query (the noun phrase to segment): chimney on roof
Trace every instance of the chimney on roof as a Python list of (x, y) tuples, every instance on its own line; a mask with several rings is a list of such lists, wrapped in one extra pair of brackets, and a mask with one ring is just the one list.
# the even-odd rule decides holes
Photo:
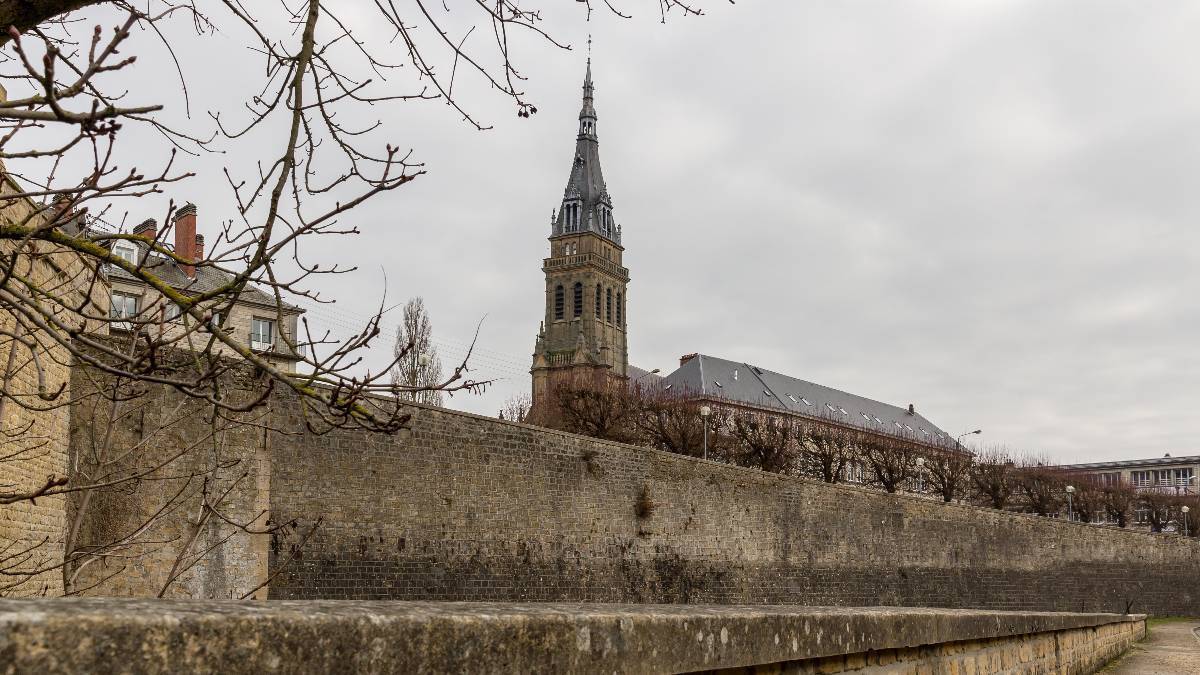
[(1164, 458), (1170, 458), (1171, 456), (1169, 452), (1167, 453), (1165, 453)]
[(205, 259), (205, 246), (203, 234), (196, 234), (195, 237), (194, 252), (195, 260), (200, 261)]
[(680, 357), (680, 365), (681, 367), (690, 361), (698, 356), (698, 353), (693, 353), (685, 355)]
[[(195, 205), (189, 202), (177, 211), (175, 217), (175, 252), (177, 256), (187, 261), (193, 262), (197, 259), (195, 251), (197, 237), (196, 232), (197, 209)], [(179, 265), (190, 279), (195, 277), (195, 265), (183, 263)]]
[(908, 414), (911, 415), (915, 415), (915, 409), (914, 404), (910, 403), (908, 406)]
[(155, 219), (148, 219), (133, 228), (133, 234), (153, 241), (157, 235), (157, 223)]

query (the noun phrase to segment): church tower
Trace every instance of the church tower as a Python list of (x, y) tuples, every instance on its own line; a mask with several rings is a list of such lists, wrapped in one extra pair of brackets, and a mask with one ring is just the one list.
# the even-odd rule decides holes
[(626, 313), (628, 270), (622, 266), (621, 226), (614, 221), (612, 200), (604, 182), (599, 159), (597, 123), (589, 58), (583, 86), (583, 99), (574, 154), (563, 200), (552, 215), (549, 258), (544, 259), (545, 287), (545, 317), (536, 339), (532, 370), (533, 413), (545, 413), (558, 385), (624, 386), (627, 379)]

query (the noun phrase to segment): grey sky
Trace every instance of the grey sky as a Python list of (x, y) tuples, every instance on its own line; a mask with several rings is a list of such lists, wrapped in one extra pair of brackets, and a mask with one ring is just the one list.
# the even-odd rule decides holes
[[(361, 237), (329, 247), (327, 258), (360, 266), (361, 272), (322, 285), (337, 307), (312, 311), (313, 320), (337, 327), (372, 312), (386, 272), (389, 304), (424, 295), (448, 367), (485, 314), (474, 376), (503, 378), (483, 396), (455, 395), (448, 405), (493, 415), (510, 393), (527, 389), (530, 354), (543, 306), (542, 272), (550, 213), (561, 197), (571, 159), (588, 30), (595, 35), (594, 69), (602, 162), (628, 252), (630, 360), (644, 368), (674, 369), (681, 354), (698, 351), (735, 359), (899, 405), (911, 402), (947, 431), (986, 430), (981, 440), (1074, 461), (1193, 452), (1200, 368), (1196, 349), (1200, 198), (1194, 184), (1200, 170), (1199, 4), (1188, 2), (741, 2), (733, 6), (710, 0), (708, 17), (655, 21), (649, 1), (627, 0), (640, 15), (629, 21), (557, 8), (551, 26), (578, 48), (568, 53), (526, 40), (519, 56), (538, 115), (518, 120), (510, 103), (476, 86), (467, 101), (494, 130), (472, 131), (441, 103), (403, 104), (386, 112), (387, 139), (413, 149), (430, 174), (356, 211)], [(237, 109), (222, 93), (256, 81), (231, 36), (180, 47), (211, 50), (201, 69), (191, 66), (196, 108)], [(228, 212), (228, 192), (210, 160), (199, 160), (201, 176), (178, 194), (199, 204), (202, 218)]]

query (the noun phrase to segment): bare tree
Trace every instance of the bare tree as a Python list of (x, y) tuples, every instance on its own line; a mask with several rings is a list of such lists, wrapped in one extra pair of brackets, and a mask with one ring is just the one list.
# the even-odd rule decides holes
[(801, 473), (828, 483), (838, 483), (845, 480), (847, 472), (856, 455), (856, 434), (838, 425), (819, 422), (810, 422), (803, 425), (801, 436)]
[(915, 441), (909, 437), (872, 434), (862, 434), (859, 442), (860, 452), (868, 470), (868, 481), (891, 493), (896, 493), (906, 485), (917, 475), (917, 458), (921, 454)]
[(1182, 504), (1179, 497), (1174, 494), (1152, 490), (1148, 490), (1139, 494), (1137, 498), (1137, 505), (1144, 514), (1152, 532), (1158, 533), (1163, 532), (1167, 525), (1177, 521), (1181, 514), (1180, 509)]
[(517, 422), (525, 422), (532, 406), (532, 399), (529, 393), (521, 392), (512, 395), (505, 401), (498, 415), (499, 419)]
[(754, 411), (739, 411), (730, 415), (729, 426), (731, 435), (740, 445), (735, 451), (734, 460), (741, 465), (750, 466), (774, 473), (797, 473), (799, 468), (799, 449), (804, 427), (792, 417), (759, 413)]
[(1135, 489), (1125, 481), (1119, 481), (1113, 484), (1104, 485), (1100, 489), (1102, 499), (1103, 509), (1107, 520), (1122, 528), (1127, 526), (1129, 516), (1136, 504), (1137, 498)]
[(963, 498), (969, 487), (973, 458), (972, 454), (956, 447), (947, 447), (933, 449), (925, 455), (924, 469), (932, 491), (939, 495), (946, 504), (956, 499)]
[(393, 351), (396, 360), (392, 370), (392, 381), (401, 399), (428, 405), (441, 406), (443, 401), (438, 385), (443, 379), (442, 366), (436, 347), (432, 341), (432, 324), (422, 298), (417, 297), (408, 301), (404, 307), (402, 321), (397, 328)]
[(1057, 515), (1067, 504), (1065, 488), (1067, 484), (1063, 472), (1056, 467), (1050, 465), (1048, 459), (1030, 456), (1021, 459), (1017, 466), (1015, 477), (1016, 492), (1020, 495), (1025, 507), (1032, 512), (1042, 516)]
[(638, 410), (638, 402), (635, 396), (623, 387), (613, 386), (564, 385), (555, 388), (552, 394), (557, 405), (552, 419), (538, 421), (547, 426), (597, 438), (621, 442), (633, 442), (637, 438), (634, 426), (634, 418)]
[(976, 500), (995, 509), (1004, 509), (1009, 503), (1016, 489), (1016, 468), (1015, 463), (1007, 449), (996, 447), (986, 448), (977, 454), (970, 470), (970, 478), (972, 491)]
[[(232, 515), (221, 505), (247, 469), (222, 449), (236, 429), (255, 428), (272, 400), (283, 395), (311, 433), (347, 427), (388, 434), (406, 428), (411, 415), (401, 399), (426, 393), (477, 389), (483, 384), (468, 379), (465, 359), (440, 381), (392, 382), (391, 367), (415, 355), (405, 348), (376, 373), (362, 369), (362, 351), (380, 339), (381, 311), (343, 340), (300, 323), (295, 331), (279, 333), (269, 353), (229, 324), (231, 312), (252, 293), (262, 298), (279, 326), (295, 305), (327, 302), (317, 291), (324, 276), (353, 270), (314, 259), (325, 242), (359, 234), (354, 209), (408, 186), (426, 171), (393, 137), (396, 129), (382, 120), (406, 100), (441, 99), (473, 128), (487, 127), (459, 101), (463, 72), (512, 103), (521, 118), (537, 111), (520, 88), (525, 78), (510, 57), (523, 36), (565, 49), (568, 44), (544, 31), (539, 10), (507, 0), (456, 7), (376, 3), (360, 11), (326, 1), (193, 3), (173, 1), (42, 0), (0, 3), (0, 76), (8, 96), (0, 101), (0, 351), (0, 462), (21, 463), (55, 443), (38, 422), (69, 406), (110, 416), (96, 422), (86, 462), (36, 483), (0, 479), (0, 505), (69, 497), (87, 512), (124, 491), (126, 499), (151, 487), (163, 493), (153, 509), (123, 531), (88, 530), (86, 518), (74, 522), (63, 552), (40, 556), (46, 542), (0, 542), (0, 568), (7, 587), (62, 569), (65, 592), (80, 592), (80, 580), (97, 569), (109, 574), (150, 547), (178, 547), (169, 586), (236, 524), (243, 535), (269, 530), (257, 514)], [(187, 100), (188, 72), (205, 64), (177, 51), (180, 87), (175, 90), (137, 70), (150, 45), (186, 31), (241, 36), (259, 60), (260, 83), (241, 100), (214, 101), (227, 107), (173, 126), (166, 108)], [(133, 231), (115, 204), (137, 204), (143, 218), (150, 197), (183, 190), (192, 176), (188, 157), (262, 146), (269, 148), (255, 157), (240, 157), (223, 168), (228, 190), (205, 198), (224, 202), (215, 212), (232, 214), (205, 243), (181, 229), (191, 206), (163, 199), (157, 230)], [(213, 427), (178, 456), (161, 457), (149, 450), (179, 422), (143, 423), (146, 396), (166, 395), (179, 396), (191, 419), (211, 420)], [(117, 274), (146, 289), (139, 303), (110, 303), (109, 282)], [(79, 32), (79, 10), (94, 6), (119, 17), (114, 26)], [(355, 20), (390, 26), (393, 39), (374, 44), (355, 35)], [(193, 528), (156, 541), (153, 527), (185, 512)], [(162, 145), (129, 144), (127, 131), (138, 127), (157, 135)], [(676, 0), (658, 0), (658, 15), (699, 11)], [(89, 392), (68, 386), (80, 368), (96, 375)], [(467, 41), (476, 25), (487, 28), (488, 40)]]

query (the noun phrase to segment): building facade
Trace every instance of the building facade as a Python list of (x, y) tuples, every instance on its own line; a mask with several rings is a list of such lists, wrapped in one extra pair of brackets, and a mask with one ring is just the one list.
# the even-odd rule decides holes
[(545, 276), (545, 314), (535, 342), (532, 370), (532, 414), (544, 414), (551, 405), (554, 388), (564, 385), (621, 386), (628, 380), (627, 311), (629, 272), (623, 265), (622, 231), (613, 214), (613, 202), (602, 173), (599, 156), (597, 116), (594, 105), (590, 58), (583, 85), (583, 99), (569, 178), (560, 204), (552, 216), (548, 256), (542, 263)]
[(1065, 465), (1060, 467), (1064, 471), (1089, 477), (1099, 485), (1127, 484), (1140, 492), (1155, 492), (1168, 494), (1193, 495), (1197, 493), (1197, 476), (1200, 472), (1200, 456), (1187, 456), (1173, 457), (1168, 453), (1158, 458), (1126, 460)]
[[(200, 333), (221, 329), (284, 371), (293, 371), (297, 357), (288, 345), (288, 339), (296, 335), (297, 321), (304, 310), (288, 303), (278, 303), (272, 296), (248, 284), (231, 303), (225, 294), (212, 307), (213, 317)], [(187, 328), (178, 307), (156, 290), (119, 267), (112, 266), (107, 272), (111, 291), (110, 312), (112, 332), (117, 335), (135, 330), (162, 331), (161, 340), (168, 343), (180, 336), (178, 347), (187, 348), (183, 335)], [(219, 289), (231, 282), (233, 276), (209, 264), (193, 264), (181, 263), (151, 251), (148, 244), (159, 239), (158, 224), (153, 220), (147, 220), (133, 229), (146, 243), (123, 240), (113, 244), (113, 252), (131, 262), (142, 264), (161, 280), (184, 295), (194, 295)], [(173, 225), (174, 242), (173, 251), (182, 259), (199, 263), (205, 260), (204, 236), (197, 233), (197, 207), (189, 203), (177, 210)], [(229, 355), (235, 353), (228, 345), (218, 341), (212, 345), (212, 353)]]

